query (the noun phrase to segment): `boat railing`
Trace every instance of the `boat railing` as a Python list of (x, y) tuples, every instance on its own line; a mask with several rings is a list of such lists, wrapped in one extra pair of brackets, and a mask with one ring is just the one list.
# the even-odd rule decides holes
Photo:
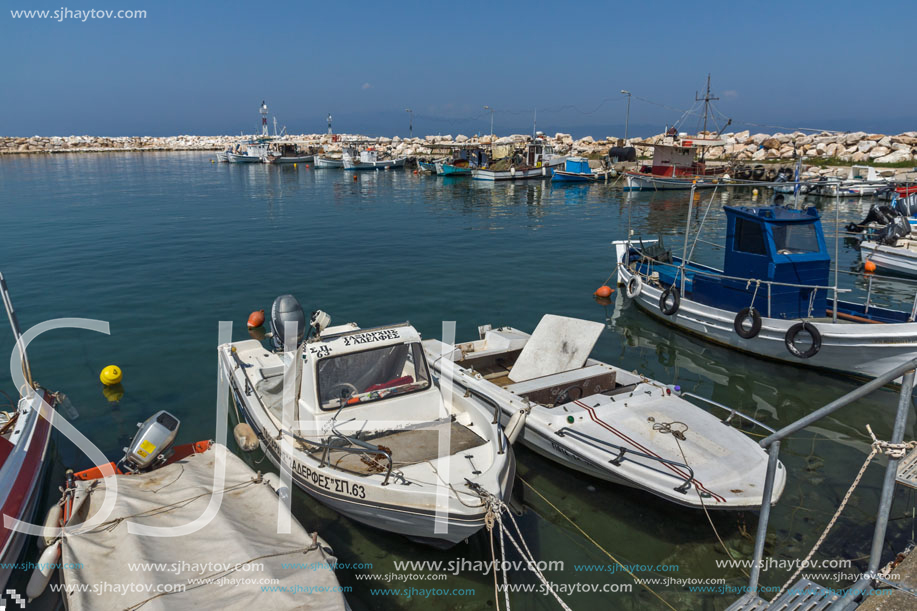
[[(781, 282), (754, 278), (732, 276), (724, 273), (693, 268), (690, 271), (692, 275), (697, 275), (746, 282), (746, 291), (752, 293), (752, 303), (755, 298), (759, 289), (765, 286), (767, 301), (767, 316), (771, 318), (772, 287), (778, 286), (809, 289), (813, 291), (810, 301), (810, 310), (808, 314), (811, 318), (811, 310), (815, 292), (819, 290), (834, 292), (835, 313), (839, 293), (852, 293), (853, 289), (840, 288), (832, 285), (813, 285)], [(685, 265), (665, 262), (640, 252), (641, 262), (651, 264), (650, 271), (643, 273), (632, 270), (628, 271), (639, 275), (646, 279), (652, 279), (652, 266), (668, 267), (676, 269), (675, 281), (677, 282), (680, 275), (680, 293), (684, 296), (686, 280)], [(617, 266), (625, 266), (624, 262), (618, 261)], [(629, 241), (628, 248), (632, 247), (633, 243)]]
[(620, 466), (624, 460), (633, 460), (628, 458), (629, 455), (640, 457), (666, 465), (678, 467), (687, 471), (688, 475), (681, 474), (676, 471), (664, 471), (643, 465), (665, 476), (674, 478), (682, 482), (674, 490), (684, 495), (689, 490), (694, 479), (694, 471), (689, 465), (625, 447), (594, 437), (580, 431), (567, 427), (563, 427), (554, 433), (561, 437), (570, 436), (584, 444), (607, 453), (614, 457), (609, 461), (611, 465)]
[[(832, 414), (838, 410), (868, 395), (901, 378), (899, 397), (895, 421), (889, 444), (902, 444), (914, 387), (917, 356), (851, 391), (803, 417), (781, 428), (758, 443), (768, 454), (768, 462), (751, 566), (747, 591), (753, 596), (757, 592), (761, 570), (778, 464), (781, 441)], [(893, 454), (889, 454), (878, 507), (867, 571), (860, 577), (856, 584), (847, 589), (846, 597), (831, 606), (843, 609), (864, 593), (877, 574), (883, 549), (895, 489), (897, 468), (900, 459)]]
[(675, 390), (676, 394), (682, 397), (692, 398), (700, 401), (730, 413), (720, 421), (724, 424), (731, 425), (733, 419), (737, 417), (763, 429), (775, 434), (776, 430), (751, 416), (708, 398), (686, 391)]

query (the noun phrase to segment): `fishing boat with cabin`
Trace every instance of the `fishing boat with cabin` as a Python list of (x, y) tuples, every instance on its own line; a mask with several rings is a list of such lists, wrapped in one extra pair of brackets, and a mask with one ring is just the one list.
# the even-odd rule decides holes
[(838, 267), (832, 267), (819, 215), (814, 206), (801, 211), (780, 205), (753, 207), (725, 205), (726, 225), (723, 266), (722, 270), (691, 261), (691, 197), (682, 258), (674, 255), (661, 241), (635, 238), (615, 241), (617, 283), (626, 287), (626, 295), (648, 313), (680, 329), (751, 354), (789, 363), (873, 378), (912, 357), (917, 347), (917, 295), (910, 313), (871, 304), (872, 277), (864, 302), (842, 301), (839, 295), (851, 290), (838, 287)]
[(300, 147), (293, 143), (287, 143), (277, 142), (270, 146), (264, 158), (264, 162), (270, 164), (291, 164), (312, 162), (314, 158), (314, 154), (309, 151), (300, 149)]
[[(495, 145), (489, 166), (478, 168), (472, 170), (472, 176), (475, 180), (496, 181), (551, 178), (555, 168), (564, 164), (566, 158), (555, 153), (552, 145), (548, 144), (541, 138), (536, 138), (526, 144), (523, 153), (518, 153), (509, 148), (509, 155), (502, 157), (497, 155)], [(513, 146), (504, 144), (504, 148)]]
[[(638, 488), (680, 505), (697, 508), (738, 510), (760, 505), (763, 499), (760, 484), (767, 466), (767, 455), (753, 440), (731, 424), (734, 419), (744, 418), (750, 423), (772, 430), (750, 417), (713, 402), (666, 385), (635, 372), (591, 358), (592, 349), (605, 327), (602, 323), (546, 314), (531, 335), (511, 327), (480, 326), (480, 339), (451, 345), (433, 339), (424, 341), (424, 348), (438, 376), (472, 396), (481, 396), (498, 406), (510, 442), (519, 439), (530, 449), (565, 466), (611, 482)], [(772, 498), (775, 503), (783, 490), (785, 473), (781, 465)], [(690, 401), (687, 397), (724, 411), (722, 420)]]
[(352, 323), (330, 327), (328, 315), (318, 310), (310, 318), (308, 337), (303, 309), (292, 295), (279, 296), (272, 309), (273, 351), (253, 339), (219, 346), (219, 361), (242, 419), (252, 426), (266, 455), (279, 469), (289, 471), (293, 482), (316, 499), (353, 520), (439, 547), (449, 547), (469, 537), (485, 526), (487, 495), (503, 500), (510, 494), (515, 470), (514, 456), (499, 424), (492, 421), (493, 412), (482, 400), (434, 384), (417, 331), (408, 323), (363, 329)]
[(345, 147), (342, 152), (342, 165), (345, 170), (380, 170), (403, 167), (406, 161), (405, 157), (390, 159), (380, 159), (378, 150), (374, 147), (369, 147), (358, 151), (357, 147)]

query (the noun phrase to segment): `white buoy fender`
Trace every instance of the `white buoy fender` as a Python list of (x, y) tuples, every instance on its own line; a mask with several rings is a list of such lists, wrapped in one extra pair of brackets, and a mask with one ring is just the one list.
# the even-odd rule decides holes
[(510, 444), (514, 444), (524, 427), (527, 415), (527, 411), (525, 409), (521, 409), (513, 414), (509, 420), (504, 430), (505, 435)]
[(290, 489), (283, 484), (277, 473), (269, 472), (263, 475), (264, 480), (277, 494), (282, 500), (287, 501), (290, 497)]
[(58, 563), (62, 543), (58, 540), (44, 550), (29, 580), (26, 590), (26, 595), (30, 601), (40, 596), (47, 586)]
[(62, 505), (55, 503), (49, 510), (44, 522), (42, 535), (38, 542), (40, 546), (45, 547), (51, 545), (54, 540), (59, 536), (60, 530), (60, 522), (62, 515)]
[(248, 423), (243, 422), (236, 425), (233, 430), (233, 434), (236, 442), (240, 449), (246, 452), (251, 452), (258, 448), (259, 444), (257, 436), (252, 428)]

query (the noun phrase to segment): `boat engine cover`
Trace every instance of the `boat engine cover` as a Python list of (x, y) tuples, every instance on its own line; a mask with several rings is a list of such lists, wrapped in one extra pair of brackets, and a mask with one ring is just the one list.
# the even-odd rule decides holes
[(306, 321), (304, 311), (299, 301), (290, 293), (276, 298), (272, 306), (271, 313), (272, 342), (275, 350), (281, 351), (285, 350), (285, 333), (286, 323), (291, 322), (295, 324), (295, 347), (299, 346), (303, 339), (306, 326)]

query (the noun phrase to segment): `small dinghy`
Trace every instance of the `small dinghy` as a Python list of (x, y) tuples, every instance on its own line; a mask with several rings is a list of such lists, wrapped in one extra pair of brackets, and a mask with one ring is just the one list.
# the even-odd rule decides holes
[(334, 571), (336, 560), (330, 547), (315, 533), (308, 533), (278, 498), (290, 492), (281, 486), (276, 474), (258, 474), (221, 444), (205, 441), (171, 447), (180, 421), (162, 410), (142, 424), (122, 461), (68, 475), (60, 501), (50, 510), (41, 543), (47, 546), (27, 588), (30, 599), (39, 595), (53, 575), (48, 566), (60, 566), (60, 580), (66, 606), (73, 611), (97, 609), (277, 609), (342, 610), (348, 609)]
[(484, 526), (486, 509), (483, 497), (489, 494), (502, 500), (510, 494), (515, 468), (513, 454), (491, 409), (476, 398), (443, 391), (433, 383), (417, 331), (407, 323), (364, 329), (353, 323), (328, 328), (330, 317), (321, 311), (313, 312), (307, 338), (305, 317), (299, 302), (290, 294), (276, 299), (271, 321), (274, 350), (266, 350), (258, 340), (247, 340), (219, 346), (219, 361), (241, 416), (254, 430), (267, 457), (279, 467), (292, 471), (292, 480), (307, 493), (353, 520), (442, 548), (466, 539)]
[[(769, 457), (759, 445), (728, 422), (739, 413), (725, 408), (731, 415), (723, 421), (678, 395), (678, 389), (588, 357), (604, 326), (600, 323), (546, 314), (531, 335), (510, 327), (482, 327), (480, 340), (448, 346), (437, 340), (425, 340), (424, 349), (440, 376), (450, 375), (455, 386), (488, 398), (499, 406), (510, 441), (518, 436), (531, 449), (564, 465), (605, 480), (645, 490), (682, 506), (737, 510), (759, 507), (762, 501), (762, 485)], [(785, 468), (779, 466), (772, 502), (777, 502), (785, 483)]]

